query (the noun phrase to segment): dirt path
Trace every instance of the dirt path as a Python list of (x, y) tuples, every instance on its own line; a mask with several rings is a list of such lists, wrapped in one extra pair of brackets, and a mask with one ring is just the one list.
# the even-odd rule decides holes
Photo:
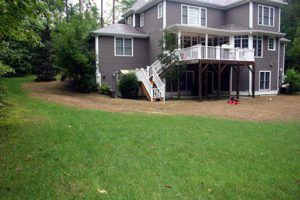
[(286, 96), (258, 97), (254, 99), (248, 98), (242, 98), (240, 105), (228, 105), (226, 100), (212, 101), (206, 101), (200, 102), (196, 100), (167, 101), (165, 104), (161, 102), (152, 103), (145, 100), (136, 100), (116, 99), (95, 93), (91, 94), (87, 94), (75, 93), (66, 89), (66, 83), (55, 81), (57, 82), (38, 83), (34, 82), (25, 84), (24, 88), (30, 91), (30, 95), (36, 97), (46, 100), (66, 105), (87, 109), (94, 109), (112, 112), (124, 112), (128, 113), (135, 112), (174, 115), (178, 114), (183, 115), (193, 115), (210, 116), (220, 118), (226, 118), (256, 121), (300, 121), (300, 96)]

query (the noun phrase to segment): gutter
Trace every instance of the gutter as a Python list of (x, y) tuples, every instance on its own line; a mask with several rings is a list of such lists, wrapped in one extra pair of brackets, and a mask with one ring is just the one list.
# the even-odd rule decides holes
[(113, 36), (111, 37), (118, 36), (124, 36), (128, 37), (141, 38), (147, 38), (150, 36), (146, 34), (138, 34), (122, 33), (101, 33), (94, 31), (93, 33), (98, 36)]
[(247, 34), (255, 34), (253, 33), (264, 34), (272, 35), (276, 36), (283, 37), (287, 34), (283, 33), (269, 31), (259, 30), (254, 29), (250, 30), (230, 30), (214, 28), (210, 28), (206, 27), (185, 25), (180, 24), (176, 24), (168, 27), (165, 29), (172, 29), (184, 31), (199, 33), (199, 31), (203, 31), (203, 33), (205, 33), (209, 32), (212, 34), (218, 34), (222, 35), (226, 34), (228, 35)]

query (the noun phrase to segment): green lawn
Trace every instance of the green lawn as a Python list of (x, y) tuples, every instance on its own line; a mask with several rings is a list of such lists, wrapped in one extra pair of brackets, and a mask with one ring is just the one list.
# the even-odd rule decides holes
[[(0, 187), (0, 199), (137, 199), (141, 200), (150, 199), (300, 199), (300, 123), (267, 123), (224, 120), (200, 117), (147, 115), (139, 114), (122, 114), (78, 109), (31, 98), (21, 88), (21, 84), (32, 78), (14, 78), (4, 80), (11, 90), (5, 101), (11, 104), (9, 108), (0, 108)], [(4, 110), (9, 110), (8, 119), (3, 119)], [(108, 191), (101, 194), (98, 189)]]

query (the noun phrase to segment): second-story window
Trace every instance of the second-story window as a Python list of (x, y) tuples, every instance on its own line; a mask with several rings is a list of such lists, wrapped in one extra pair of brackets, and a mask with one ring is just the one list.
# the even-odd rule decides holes
[(257, 57), (262, 58), (263, 56), (263, 40), (261, 36), (254, 36), (253, 39), (253, 48), (255, 51), (255, 57)]
[(181, 14), (181, 20), (182, 24), (195, 25), (206, 26), (207, 16), (207, 12), (205, 8), (197, 7), (194, 6), (182, 5)]
[(275, 8), (273, 7), (266, 6), (262, 5), (258, 5), (258, 24), (264, 26), (269, 26), (274, 27), (275, 10)]
[(234, 37), (235, 41), (235, 48), (248, 48), (248, 35), (243, 35), (241, 36), (236, 36)]
[(127, 19), (127, 23), (130, 24), (132, 24), (132, 17), (130, 15)]
[(269, 37), (268, 42), (268, 50), (271, 51), (276, 51), (276, 45), (275, 38)]
[(144, 13), (141, 13), (140, 16), (140, 27), (143, 27), (144, 25)]
[(133, 56), (133, 42), (132, 38), (115, 38), (115, 56)]
[(163, 16), (163, 4), (161, 3), (159, 3), (158, 6), (157, 10), (158, 8), (158, 19), (162, 18)]

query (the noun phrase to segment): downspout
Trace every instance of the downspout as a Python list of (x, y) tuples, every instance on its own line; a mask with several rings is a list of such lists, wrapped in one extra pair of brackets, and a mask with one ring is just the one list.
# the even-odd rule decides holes
[(95, 35), (95, 48), (96, 64), (96, 82), (100, 87), (101, 85), (101, 76), (99, 64), (99, 36), (97, 35)]

